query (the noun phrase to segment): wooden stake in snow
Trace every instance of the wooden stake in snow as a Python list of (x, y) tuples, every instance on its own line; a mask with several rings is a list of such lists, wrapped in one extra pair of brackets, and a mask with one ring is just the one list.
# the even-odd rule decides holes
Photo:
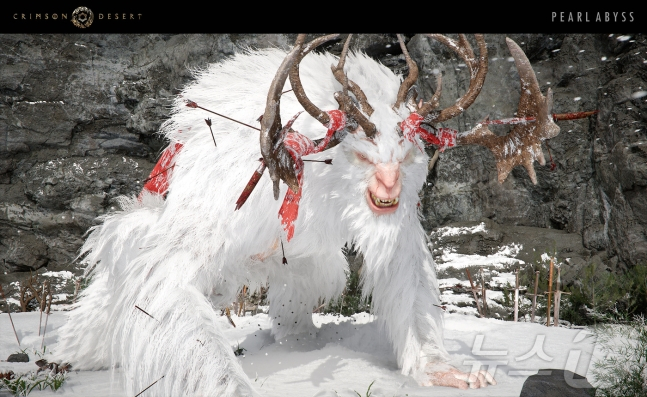
[(75, 282), (75, 289), (73, 298), (72, 303), (76, 303), (77, 297), (78, 292), (80, 288), (80, 284), (81, 280), (80, 278), (77, 278)]
[(534, 287), (534, 294), (529, 294), (527, 295), (532, 296), (532, 303), (531, 318), (531, 322), (535, 321), (536, 306), (537, 300), (536, 302), (537, 297), (539, 278), (539, 271), (534, 272), (536, 275)]
[(230, 307), (226, 307), (225, 309), (225, 313), (228, 320), (231, 325), (235, 328), (236, 328), (236, 326), (231, 317), (231, 312), (229, 308)]
[(247, 286), (245, 285), (244, 284), (239, 295), (239, 297), (237, 315), (239, 317), (245, 316), (245, 299), (247, 291)]
[(481, 285), (482, 295), (481, 293), (482, 300), (483, 316), (487, 315), (488, 305), (487, 307), (486, 292), (485, 279), (483, 267), (480, 268)]
[(20, 343), (11, 315), (11, 311), (10, 306), (4, 294), (2, 287), (2, 285), (0, 285), (0, 293), (7, 307), (7, 313), (10, 319), (11, 324), (18, 344), (20, 347)]
[(554, 298), (554, 326), (557, 327), (559, 326), (559, 315), (561, 299), (561, 294), (570, 294), (570, 292), (564, 292), (560, 290), (561, 284), (561, 267), (558, 267), (557, 270), (558, 274), (557, 277), (557, 281), (555, 293)]
[(514, 322), (518, 322), (518, 312), (519, 292), (519, 269), (515, 269), (516, 279), (514, 293)]
[(45, 295), (45, 289), (46, 283), (43, 283), (42, 287), (41, 298), (39, 307), (40, 311), (39, 328), (38, 332), (38, 336), (40, 336), (42, 321), (42, 316), (45, 306), (46, 300), (43, 298), (47, 295)]
[(478, 311), (480, 317), (484, 317), (477, 295), (477, 290), (474, 286), (470, 272), (468, 268), (465, 268), (466, 273), (469, 281), (470, 283), (472, 293), (477, 307), (477, 311)]
[(550, 309), (551, 303), (552, 285), (553, 281), (554, 263), (554, 259), (551, 257), (550, 263), (549, 276), (548, 290), (547, 295), (548, 293), (547, 306), (547, 321), (546, 326), (550, 326)]
[[(53, 297), (51, 289), (48, 281), (45, 282), (48, 292), (48, 297), (47, 308), (45, 325), (43, 331), (43, 335), (41, 345), (41, 349), (43, 348), (44, 344), (44, 340), (46, 332), (47, 325), (52, 303)], [(43, 296), (43, 300), (45, 300), (45, 296)]]

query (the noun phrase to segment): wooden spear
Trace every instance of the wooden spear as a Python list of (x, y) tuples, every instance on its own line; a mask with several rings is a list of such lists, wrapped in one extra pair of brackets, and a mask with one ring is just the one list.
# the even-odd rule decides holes
[(472, 293), (477, 307), (477, 311), (478, 311), (480, 317), (484, 317), (483, 313), (482, 312), (480, 304), (479, 306), (479, 301), (477, 295), (477, 290), (474, 286), (470, 272), (468, 268), (465, 268), (466, 273), (469, 281), (470, 283)]
[(2, 287), (2, 285), (0, 285), (0, 293), (2, 296), (3, 300), (4, 300), (7, 307), (7, 313), (9, 316), (12, 327), (18, 344), (20, 347), (20, 343), (11, 315), (11, 311), (10, 306), (4, 294)]
[(550, 307), (551, 303), (552, 285), (553, 281), (554, 263), (554, 259), (551, 257), (550, 263), (549, 276), (548, 290), (547, 295), (548, 293), (547, 306), (547, 321), (546, 325), (550, 327)]

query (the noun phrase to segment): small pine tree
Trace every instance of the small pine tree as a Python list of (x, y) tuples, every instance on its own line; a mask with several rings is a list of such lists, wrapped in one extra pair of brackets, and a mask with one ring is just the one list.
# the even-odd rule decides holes
[(599, 325), (593, 329), (604, 354), (605, 358), (599, 360), (594, 363), (593, 373), (597, 380), (598, 386), (596, 397), (642, 397), (647, 396), (647, 327), (644, 316), (635, 316), (630, 322), (620, 321), (610, 324)]

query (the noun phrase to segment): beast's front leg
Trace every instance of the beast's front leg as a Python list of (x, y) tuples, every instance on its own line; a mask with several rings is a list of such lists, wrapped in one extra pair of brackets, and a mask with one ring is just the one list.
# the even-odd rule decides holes
[(327, 251), (314, 256), (290, 258), (287, 265), (278, 265), (270, 272), (268, 298), (270, 303), (269, 314), (272, 320), (272, 333), (277, 340), (293, 334), (312, 333), (316, 330), (312, 317), (313, 309), (321, 298), (327, 301), (340, 295), (345, 287), (347, 263), (343, 254), (340, 249), (334, 252)]
[[(114, 329), (106, 331), (108, 337), (106, 343), (111, 343), (113, 360), (121, 363), (126, 380), (126, 389), (132, 394), (138, 393), (157, 380), (164, 377), (145, 393), (151, 396), (184, 396), (213, 395), (230, 397), (257, 396), (236, 358), (230, 344), (222, 333), (223, 320), (206, 297), (202, 284), (206, 284), (207, 275), (190, 280), (181, 274), (187, 259), (177, 254), (166, 263), (178, 264), (174, 267), (159, 263), (149, 269), (143, 262), (131, 263), (132, 274), (125, 281), (121, 289), (122, 297), (113, 315), (118, 318)], [(222, 282), (223, 286), (217, 288), (223, 299), (234, 295), (235, 291), (227, 289), (227, 283)], [(135, 305), (147, 312), (136, 309)]]
[(418, 224), (408, 226), (415, 231), (405, 239), (400, 238), (395, 249), (391, 251), (372, 250), (365, 252), (365, 262), (364, 287), (366, 292), (372, 292), (373, 309), (379, 322), (383, 325), (393, 346), (403, 374), (412, 376), (422, 385), (428, 386), (432, 385), (454, 387), (463, 389), (485, 387), (489, 384), (496, 384), (493, 378), (484, 371), (474, 374), (465, 373), (447, 364), (448, 356), (443, 344), (443, 313), (440, 307), (439, 292), (432, 256), (427, 248), (425, 233)]

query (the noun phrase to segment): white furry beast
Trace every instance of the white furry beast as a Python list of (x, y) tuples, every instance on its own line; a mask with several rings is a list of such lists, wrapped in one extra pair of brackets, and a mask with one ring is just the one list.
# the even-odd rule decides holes
[[(162, 133), (172, 142), (184, 145), (177, 155), (166, 200), (156, 194), (121, 198), (122, 211), (103, 217), (103, 224), (94, 228), (82, 249), (92, 281), (61, 331), (57, 354), (80, 370), (122, 366), (128, 392), (137, 393), (164, 375), (162, 380), (146, 392), (148, 396), (253, 396), (258, 395), (236, 360), (231, 347), (216, 324), (220, 308), (230, 304), (243, 284), (253, 288), (268, 281), (272, 334), (277, 338), (313, 330), (312, 311), (320, 298), (331, 299), (343, 292), (348, 265), (341, 250), (345, 243), (353, 243), (366, 259), (362, 275), (364, 295), (372, 293), (374, 313), (392, 344), (402, 371), (422, 381), (427, 363), (447, 360), (442, 334), (443, 322), (433, 261), (418, 213), (419, 194), (427, 174), (428, 157), (416, 144), (400, 137), (394, 127), (408, 115), (406, 108), (392, 109), (402, 78), (364, 55), (349, 55), (346, 64), (347, 76), (361, 87), (375, 110), (370, 119), (381, 132), (370, 142), (361, 133), (349, 134), (336, 148), (308, 158), (333, 158), (333, 165), (312, 162), (305, 165), (303, 192), (293, 240), (287, 242), (277, 214), (287, 187), (282, 183), (280, 199), (274, 201), (270, 177), (264, 176), (241, 210), (234, 211), (236, 200), (257, 166), (260, 155), (258, 132), (222, 118), (212, 118), (217, 148), (205, 123), (208, 113), (185, 106), (187, 100), (254, 126), (264, 109), (268, 88), (286, 53), (274, 49), (240, 54), (195, 73), (195, 79), (175, 102), (172, 118), (162, 125)], [(332, 93), (342, 90), (329, 69), (338, 59), (330, 54), (310, 54), (300, 64), (301, 80), (309, 98), (324, 111), (338, 108)], [(394, 165), (401, 187), (397, 211), (379, 216), (370, 207), (366, 194), (380, 164)], [(304, 113), (292, 128), (312, 138), (323, 137), (326, 128)], [(292, 94), (282, 95), (281, 117), (285, 121), (303, 109)], [(282, 238), (288, 263), (282, 264), (277, 238)], [(134, 308), (135, 304), (154, 316), (156, 321)]]

